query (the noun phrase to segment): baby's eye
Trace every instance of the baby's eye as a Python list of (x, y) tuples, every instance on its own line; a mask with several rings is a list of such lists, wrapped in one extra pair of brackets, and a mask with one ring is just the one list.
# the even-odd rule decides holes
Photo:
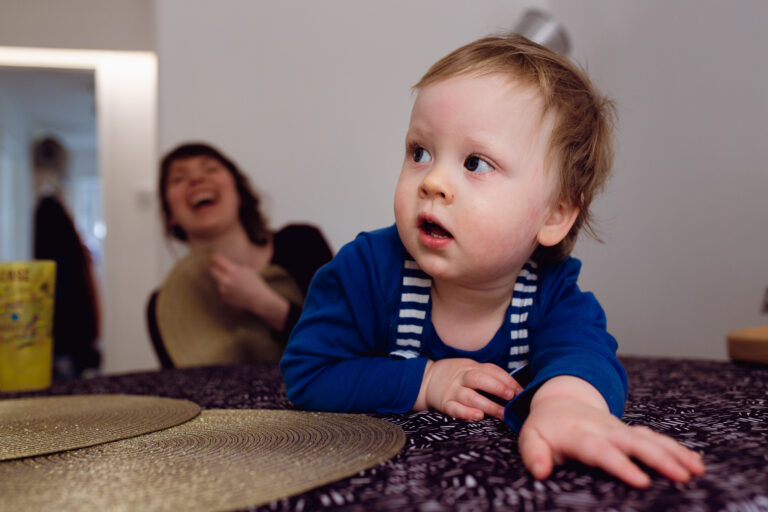
[(467, 158), (464, 163), (465, 168), (470, 171), (476, 173), (484, 173), (494, 170), (493, 166), (480, 157), (472, 155)]
[(425, 163), (431, 161), (431, 154), (426, 150), (423, 147), (417, 146), (413, 148), (413, 161), (419, 163)]

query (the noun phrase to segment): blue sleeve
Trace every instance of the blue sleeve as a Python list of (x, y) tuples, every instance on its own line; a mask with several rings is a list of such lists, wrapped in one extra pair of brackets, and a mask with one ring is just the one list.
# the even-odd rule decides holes
[(612, 414), (618, 417), (622, 416), (627, 394), (627, 379), (625, 371), (616, 356), (617, 342), (607, 331), (604, 311), (593, 294), (581, 291), (576, 283), (581, 267), (579, 260), (571, 258), (564, 263), (541, 272), (539, 278), (539, 294), (529, 318), (530, 353), (529, 362), (533, 379), (520, 394), (505, 407), (505, 419), (511, 428), (518, 432), (528, 414), (531, 399), (540, 386), (551, 377), (569, 375), (584, 379), (596, 388), (604, 397)]
[[(396, 258), (385, 255), (395, 252), (389, 247), (374, 246), (371, 236), (364, 234), (342, 248), (333, 260), (319, 270), (311, 283), (300, 320), (292, 332), (280, 365), (289, 399), (298, 406), (306, 409), (337, 412), (359, 412), (400, 413), (410, 411), (418, 395), (427, 358), (400, 360), (389, 358), (387, 349), (393, 296), (383, 283), (389, 282), (386, 274), (394, 268)], [(402, 248), (396, 268), (402, 267)]]

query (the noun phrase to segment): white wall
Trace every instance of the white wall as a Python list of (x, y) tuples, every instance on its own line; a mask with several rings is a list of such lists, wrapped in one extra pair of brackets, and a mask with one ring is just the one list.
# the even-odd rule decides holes
[[(526, 4), (544, 6), (565, 22), (572, 39), (575, 59), (586, 65), (600, 87), (617, 100), (620, 117), (615, 177), (597, 207), (606, 244), (580, 243), (576, 252), (586, 260), (582, 283), (602, 300), (623, 353), (716, 358), (725, 358), (724, 337), (729, 329), (768, 321), (757, 312), (768, 278), (768, 221), (766, 155), (762, 140), (768, 132), (768, 68), (766, 64), (768, 3), (757, 0), (724, 3), (714, 0), (616, 2), (612, 0), (528, 2), (446, 0), (359, 2), (353, 0), (274, 2), (187, 0), (161, 0), (156, 3), (157, 45), (160, 67), (160, 149), (164, 151), (186, 139), (203, 139), (217, 144), (247, 170), (267, 198), (268, 211), (275, 226), (291, 220), (310, 220), (322, 226), (336, 249), (359, 231), (392, 223), (391, 207), (411, 101), (409, 88), (433, 61), (459, 45), (486, 34), (513, 26)], [(165, 255), (164, 269), (171, 265), (171, 256)]]
[(165, 150), (186, 139), (203, 139), (215, 143), (252, 174), (255, 185), (263, 191), (275, 228), (288, 220), (311, 220), (323, 227), (336, 249), (360, 231), (393, 223), (392, 198), (402, 156), (410, 106), (410, 88), (432, 62), (447, 51), (473, 37), (509, 25), (519, 17), (515, 2), (412, 1), (358, 2), (354, 0), (275, 2), (228, 1), (224, 4), (205, 0), (164, 0), (157, 3), (157, 43), (160, 66), (160, 149)]
[(154, 204), (149, 199), (157, 152), (156, 141), (157, 62), (154, 55), (143, 52), (113, 55), (98, 67), (96, 76), (97, 108), (99, 112), (100, 165), (102, 172), (103, 209), (107, 232), (104, 245), (103, 349), (103, 369), (106, 373), (158, 367), (157, 362), (149, 342), (145, 317), (145, 304), (159, 277), (156, 272), (158, 265), (156, 242), (160, 229), (156, 219)]
[(593, 76), (617, 101), (619, 109), (619, 145), (613, 179), (597, 209), (602, 221), (606, 244), (582, 243), (576, 252), (585, 260), (584, 285), (596, 290), (606, 310), (609, 322), (625, 353), (720, 358), (726, 357), (725, 336), (731, 329), (768, 323), (768, 317), (759, 311), (768, 282), (768, 154), (765, 142), (768, 131), (768, 4), (762, 0), (731, 2), (693, 0), (670, 2), (618, 2), (603, 0), (589, 4), (600, 9), (600, 16), (588, 17), (571, 2), (561, 1), (555, 5), (578, 45), (579, 59), (588, 63)]
[[(27, 136), (29, 128), (29, 120), (15, 105), (10, 94), (5, 92), (0, 83), (0, 147), (0, 261), (9, 261), (30, 259), (32, 252), (32, 210), (31, 206), (33, 190), (31, 173), (23, 172), (30, 167), (30, 159), (28, 151)], [(28, 197), (29, 201), (16, 201), (14, 197)]]

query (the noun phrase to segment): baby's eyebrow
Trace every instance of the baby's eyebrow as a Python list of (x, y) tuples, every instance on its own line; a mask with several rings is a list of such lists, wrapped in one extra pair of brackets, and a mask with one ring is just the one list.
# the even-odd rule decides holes
[(489, 143), (485, 137), (470, 135), (464, 135), (464, 143), (467, 150), (473, 153), (479, 153), (491, 158), (502, 156), (498, 144)]
[(489, 147), (484, 138), (472, 136), (469, 135), (464, 137), (466, 141), (469, 146), (475, 146), (489, 150), (493, 149)]
[(425, 134), (424, 130), (417, 127), (411, 126), (406, 133), (406, 140), (416, 139), (423, 138)]
[(433, 128), (431, 127), (429, 122), (423, 119), (411, 119), (408, 128), (407, 135), (425, 136), (433, 132)]

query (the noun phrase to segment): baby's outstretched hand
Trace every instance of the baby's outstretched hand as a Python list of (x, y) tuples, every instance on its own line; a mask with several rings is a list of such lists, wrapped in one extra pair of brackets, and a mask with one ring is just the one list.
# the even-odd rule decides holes
[(481, 390), (508, 401), (522, 391), (522, 387), (507, 372), (497, 365), (489, 363), (479, 363), (471, 359), (459, 358), (449, 358), (427, 363), (418, 398), (414, 406), (414, 410), (423, 410), (430, 407), (456, 418), (472, 420), (481, 420), (485, 414), (498, 418), (503, 418), (504, 407), (479, 394), (477, 390)]
[(583, 380), (569, 376), (561, 376), (550, 380), (542, 386), (533, 398), (529, 415), (522, 427), (519, 439), (519, 448), (525, 465), (535, 478), (544, 479), (550, 475), (554, 465), (563, 463), (567, 459), (575, 459), (588, 465), (598, 467), (635, 487), (642, 488), (650, 486), (650, 478), (630, 458), (636, 459), (666, 477), (676, 482), (688, 482), (692, 476), (704, 474), (705, 469), (699, 454), (690, 450), (669, 437), (658, 433), (645, 426), (630, 426), (611, 415), (597, 390)]

